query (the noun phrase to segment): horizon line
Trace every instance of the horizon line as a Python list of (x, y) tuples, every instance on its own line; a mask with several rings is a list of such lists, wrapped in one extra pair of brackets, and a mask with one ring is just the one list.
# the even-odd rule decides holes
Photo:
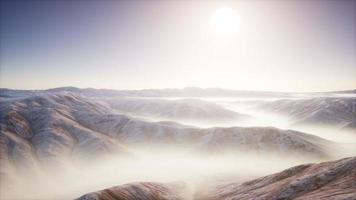
[(85, 87), (69, 86), (61, 86), (59, 87), (46, 88), (38, 89), (24, 89), (16, 88), (4, 87), (0, 87), (1, 91), (3, 89), (12, 90), (33, 91), (44, 91), (57, 89), (61, 89), (70, 88), (83, 90), (87, 89), (100, 90), (104, 90), (125, 91), (137, 91), (158, 90), (180, 90), (191, 89), (210, 90), (212, 89), (217, 90), (221, 90), (233, 92), (258, 92), (277, 93), (325, 93), (342, 92), (355, 91), (356, 93), (356, 88), (348, 89), (335, 90), (323, 91), (316, 91), (312, 92), (312, 91), (307, 92), (297, 91), (282, 91), (262, 90), (251, 90), (239, 89), (235, 89), (216, 87), (202, 87), (192, 86), (172, 88), (152, 88), (132, 89), (126, 89), (106, 88)]

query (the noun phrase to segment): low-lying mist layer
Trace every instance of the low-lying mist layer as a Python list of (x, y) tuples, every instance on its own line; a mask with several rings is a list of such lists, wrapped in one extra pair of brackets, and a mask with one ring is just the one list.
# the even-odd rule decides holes
[(170, 149), (150, 150), (144, 149), (134, 151), (132, 156), (124, 157), (117, 155), (107, 156), (90, 161), (72, 163), (63, 161), (63, 165), (33, 170), (29, 169), (20, 173), (11, 174), (12, 181), (2, 180), (1, 187), (1, 195), (2, 199), (72, 199), (80, 196), (86, 193), (110, 187), (127, 183), (144, 181), (163, 182), (182, 182), (190, 187), (192, 196), (194, 193), (194, 189), (202, 184), (214, 184), (229, 180), (238, 181), (247, 180), (279, 171), (298, 164), (319, 161), (315, 159), (281, 157), (272, 154), (261, 156), (253, 154), (239, 154), (235, 153), (210, 156), (179, 149)]

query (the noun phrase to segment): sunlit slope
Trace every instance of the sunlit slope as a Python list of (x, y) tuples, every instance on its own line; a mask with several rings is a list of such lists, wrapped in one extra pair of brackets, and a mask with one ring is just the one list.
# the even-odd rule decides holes
[(127, 184), (110, 188), (96, 192), (91, 193), (84, 195), (76, 200), (137, 200), (142, 199), (149, 200), (181, 200), (186, 199), (184, 193), (185, 185), (182, 183), (168, 183), (146, 182), (139, 182), (137, 183)]
[(296, 199), (300, 200), (319, 199), (331, 199), (335, 200), (348, 199), (354, 199), (356, 195), (355, 176), (356, 178), (356, 157), (352, 157), (334, 161), (315, 164), (306, 164), (287, 169), (281, 172), (243, 183), (230, 183), (217, 186), (216, 191), (212, 191), (212, 195), (206, 199), (217, 200), (231, 200), (235, 199), (246, 200), (254, 199), (258, 200), (267, 199), (273, 200), (282, 199)]
[(317, 164), (305, 164), (296, 166), (271, 175), (241, 183), (241, 181), (220, 183), (219, 181), (211, 183), (209, 187), (205, 184), (191, 188), (191, 186), (184, 183), (137, 182), (109, 188), (81, 196), (78, 200), (105, 200), (124, 199), (128, 200), (141, 199), (158, 199), (165, 200), (178, 199), (185, 200), (189, 199), (204, 200), (233, 200), (237, 199), (246, 200), (254, 199), (259, 200), (267, 199), (271, 200), (284, 199), (331, 199), (335, 200), (354, 199), (356, 192), (355, 184), (356, 170), (356, 156), (335, 161), (325, 162)]

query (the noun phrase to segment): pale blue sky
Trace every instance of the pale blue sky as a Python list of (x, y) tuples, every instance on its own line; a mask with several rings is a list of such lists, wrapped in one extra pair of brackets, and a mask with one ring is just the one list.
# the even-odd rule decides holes
[[(356, 88), (356, 1), (335, 1), (176, 1), (1, 1), (1, 50), (0, 87), (28, 89), (39, 89), (66, 86), (123, 89), (199, 87), (217, 87), (233, 89), (283, 91), (322, 91), (352, 89)], [(212, 16), (222, 7), (231, 9), (239, 18), (236, 34), (223, 39), (215, 34), (210, 25)]]

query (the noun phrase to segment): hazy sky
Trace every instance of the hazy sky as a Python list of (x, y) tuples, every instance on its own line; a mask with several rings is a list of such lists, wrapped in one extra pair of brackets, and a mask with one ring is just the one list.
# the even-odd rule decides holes
[[(352, 89), (356, 88), (356, 1), (296, 1), (152, 1), (32, 1), (1, 1), (1, 50), (0, 87), (31, 89), (37, 89), (67, 86), (124, 89), (199, 87), (217, 87), (233, 89), (284, 91), (322, 91)], [(222, 18), (218, 13), (223, 12)]]

